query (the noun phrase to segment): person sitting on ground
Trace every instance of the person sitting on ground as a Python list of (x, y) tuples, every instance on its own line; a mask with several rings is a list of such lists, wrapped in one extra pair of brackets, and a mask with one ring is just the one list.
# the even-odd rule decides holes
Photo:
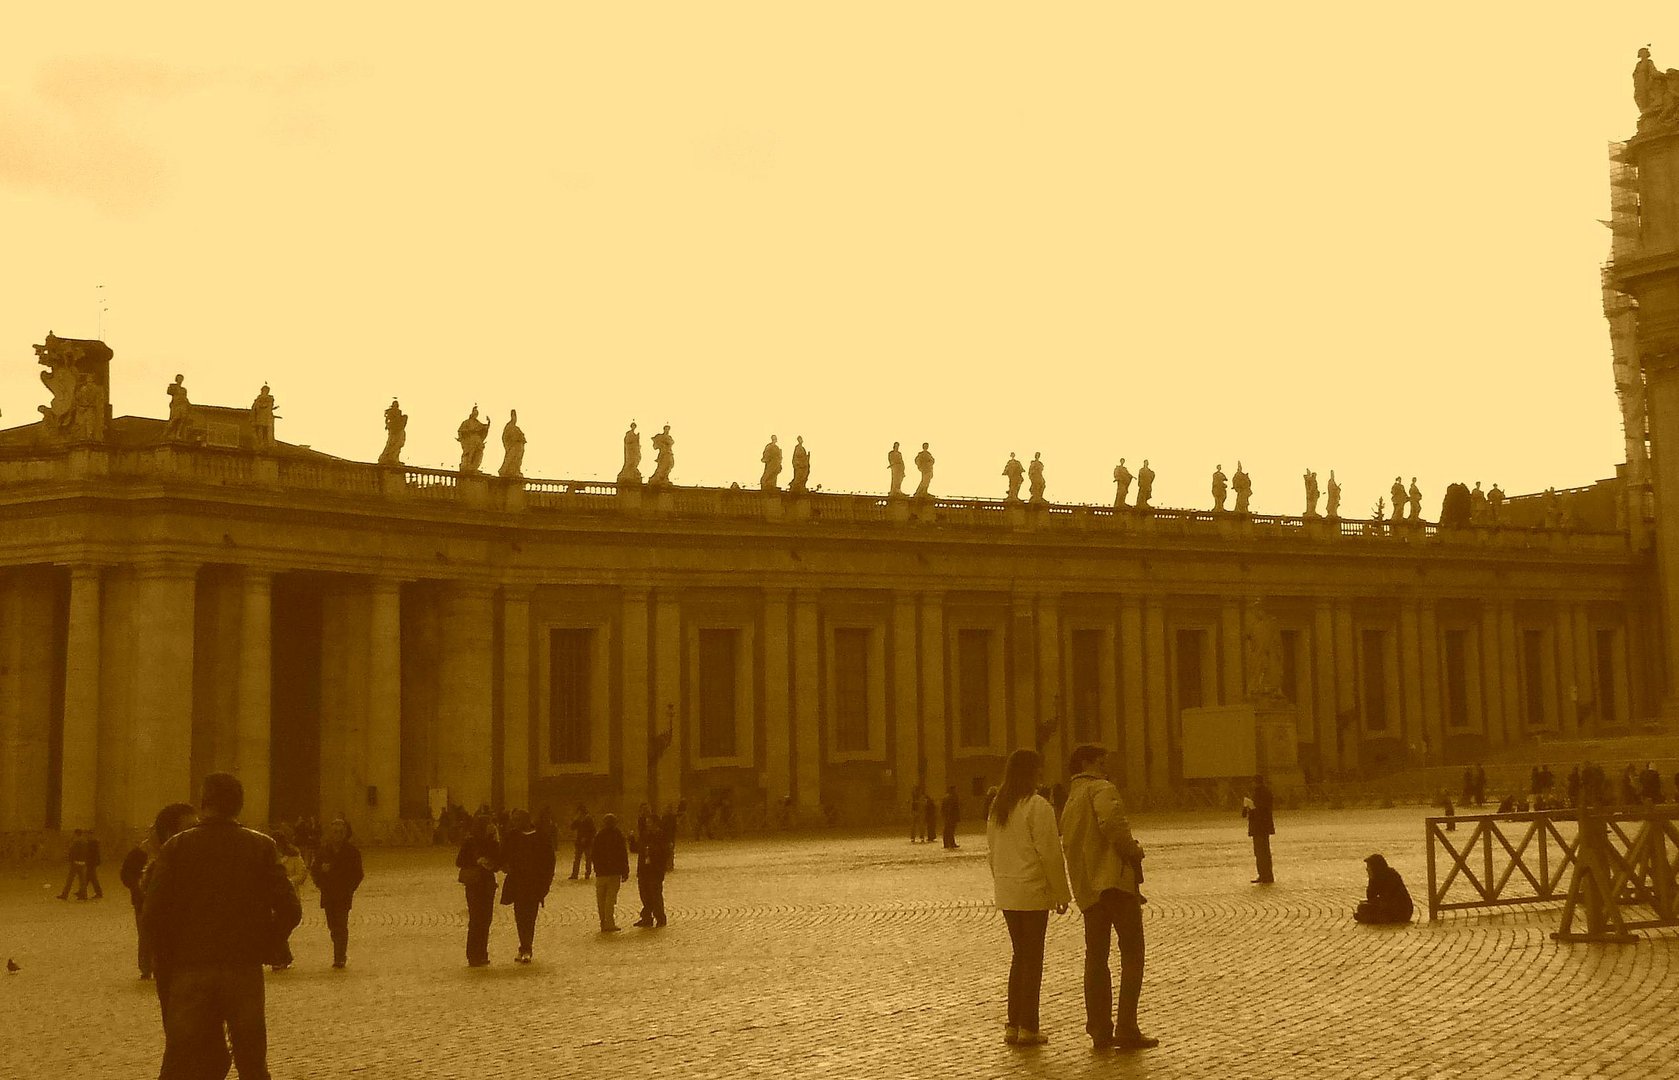
[(1516, 799), (1514, 795), (1507, 795), (1499, 804), (1497, 812), (1501, 814), (1515, 813)]
[(1413, 903), (1400, 874), (1389, 865), (1381, 854), (1372, 854), (1365, 859), (1368, 877), (1367, 897), (1355, 910), (1355, 921), (1364, 924), (1409, 924), (1413, 917)]

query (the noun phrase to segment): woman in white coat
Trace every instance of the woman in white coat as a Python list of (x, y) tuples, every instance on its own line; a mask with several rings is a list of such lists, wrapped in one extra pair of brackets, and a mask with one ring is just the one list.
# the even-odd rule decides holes
[(1008, 1009), (1004, 1040), (1009, 1045), (1034, 1046), (1048, 1042), (1040, 1030), (1039, 1007), (1049, 909), (1065, 914), (1072, 899), (1054, 809), (1036, 790), (1042, 775), (1042, 758), (1033, 750), (1017, 749), (1008, 759), (1005, 776), (987, 818), (988, 859), (994, 882), (996, 902), (1005, 919), (1013, 947), (1008, 984)]

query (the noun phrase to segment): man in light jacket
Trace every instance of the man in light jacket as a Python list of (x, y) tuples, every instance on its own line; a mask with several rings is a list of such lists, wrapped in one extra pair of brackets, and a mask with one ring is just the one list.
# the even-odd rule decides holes
[[(1123, 766), (1102, 747), (1086, 744), (1075, 749), (1070, 760), (1071, 783), (1061, 822), (1063, 843), (1073, 896), (1085, 920), (1084, 992), (1088, 1031), (1096, 1048), (1142, 1049), (1156, 1047), (1159, 1041), (1140, 1032), (1137, 1017), (1144, 963), (1144, 935), (1137, 881), (1142, 849), (1131, 834), (1117, 788), (1106, 778), (1111, 768)], [(1110, 939), (1118, 934), (1121, 974), (1117, 1012), (1112, 1010), (1113, 992), (1109, 963)]]

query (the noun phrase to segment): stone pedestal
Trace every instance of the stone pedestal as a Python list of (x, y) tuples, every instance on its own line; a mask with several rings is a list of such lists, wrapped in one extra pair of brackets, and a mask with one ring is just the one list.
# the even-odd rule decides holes
[(1295, 707), (1284, 701), (1258, 703), (1252, 706), (1255, 728), (1256, 770), (1266, 776), (1274, 792), (1279, 794), (1298, 789), (1305, 783), (1298, 759), (1298, 721)]

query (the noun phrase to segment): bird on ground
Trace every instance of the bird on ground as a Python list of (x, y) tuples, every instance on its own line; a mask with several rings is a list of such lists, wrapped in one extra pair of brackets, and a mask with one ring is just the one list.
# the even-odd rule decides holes
[(9, 958), (6, 967), (8, 974), (14, 974), (22, 969), (21, 968), (13, 959)]

